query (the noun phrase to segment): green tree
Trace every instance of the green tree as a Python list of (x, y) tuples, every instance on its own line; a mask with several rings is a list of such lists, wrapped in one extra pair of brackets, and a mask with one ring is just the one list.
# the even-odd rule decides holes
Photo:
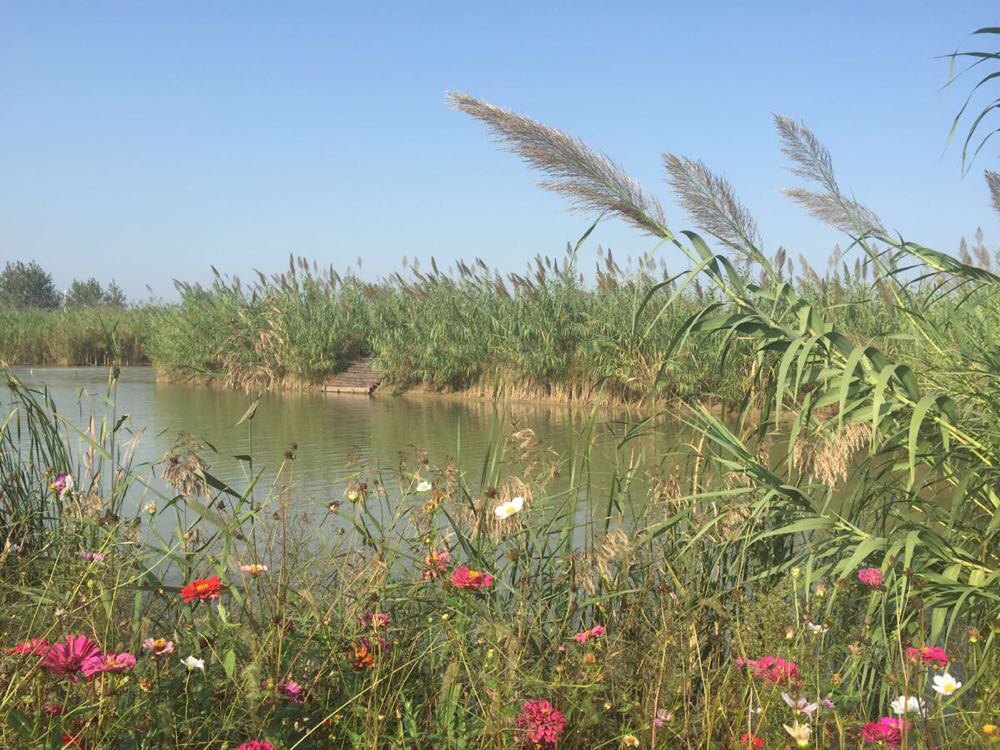
[(113, 279), (105, 290), (104, 299), (104, 304), (111, 307), (122, 308), (126, 307), (127, 303), (126, 295)]
[(86, 281), (74, 280), (67, 290), (64, 303), (67, 308), (93, 307), (104, 304), (105, 292), (99, 281), (92, 277)]
[(50, 274), (33, 261), (26, 264), (18, 260), (18, 262), (7, 262), (0, 276), (0, 305), (19, 307), (55, 308), (59, 306), (60, 298)]

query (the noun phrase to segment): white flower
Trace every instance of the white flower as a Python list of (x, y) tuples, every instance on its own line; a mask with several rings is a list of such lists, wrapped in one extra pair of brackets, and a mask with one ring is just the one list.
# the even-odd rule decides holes
[(933, 689), (942, 696), (950, 696), (962, 687), (962, 683), (954, 679), (948, 672), (939, 675), (935, 675), (933, 679)]
[(825, 635), (828, 631), (828, 627), (822, 624), (815, 624), (811, 622), (807, 622), (807, 627), (812, 633), (820, 635)]
[(148, 502), (143, 507), (146, 513), (150, 515), (154, 515), (157, 510), (155, 502)]
[(197, 669), (205, 672), (205, 664), (204, 660), (195, 657), (191, 655), (180, 661), (190, 671)]
[(910, 696), (902, 695), (890, 702), (890, 707), (895, 714), (900, 715), (911, 713), (924, 714), (924, 700), (915, 696)]
[(426, 492), (432, 490), (432, 484), (427, 481), (420, 481), (416, 486), (416, 490), (419, 492)]
[(505, 502), (501, 503), (494, 508), (494, 513), (497, 518), (502, 520), (508, 518), (522, 510), (525, 502), (523, 497), (517, 496)]

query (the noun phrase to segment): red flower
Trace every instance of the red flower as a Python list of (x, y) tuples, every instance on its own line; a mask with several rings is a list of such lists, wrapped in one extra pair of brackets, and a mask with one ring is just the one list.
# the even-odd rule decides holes
[(237, 750), (275, 750), (274, 746), (269, 742), (261, 740), (253, 740), (243, 743), (238, 746)]
[(743, 732), (739, 738), (740, 747), (749, 749), (756, 748), (763, 748), (765, 745), (765, 741), (761, 738), (749, 732)]
[(83, 732), (82, 731), (75, 734), (68, 732), (62, 734), (60, 741), (63, 748), (76, 748), (81, 749), (85, 747), (83, 739), (82, 740)]
[(458, 567), (452, 572), (451, 581), (455, 587), (463, 589), (479, 590), (491, 586), (493, 582), (493, 576), (487, 573), (470, 570), (466, 564)]
[(51, 644), (44, 638), (32, 638), (28, 640), (10, 648), (8, 653), (15, 654), (28, 654), (38, 656), (44, 656), (47, 652)]
[(87, 660), (102, 655), (99, 645), (87, 636), (70, 635), (62, 642), (52, 644), (44, 655), (43, 666), (49, 671), (76, 681), (78, 674)]
[(766, 656), (757, 660), (737, 659), (735, 663), (737, 667), (749, 667), (754, 677), (762, 679), (766, 682), (777, 685), (788, 684), (796, 682), (799, 675), (799, 667), (793, 662), (784, 660), (780, 657)]
[(197, 579), (185, 585), (180, 591), (183, 603), (190, 603), (195, 600), (204, 601), (218, 600), (224, 587), (219, 576), (215, 576), (205, 579)]
[(879, 568), (867, 567), (858, 571), (858, 579), (865, 585), (873, 588), (877, 588), (881, 586), (883, 581), (883, 573)]
[(883, 717), (877, 722), (871, 722), (864, 725), (861, 730), (862, 740), (867, 744), (880, 744), (886, 747), (898, 747), (902, 744), (903, 732), (910, 728), (911, 724), (901, 719), (889, 717)]
[(934, 666), (942, 667), (948, 664), (949, 659), (946, 653), (942, 648), (934, 646), (924, 646), (919, 648), (913, 647), (909, 647), (906, 652), (907, 657), (917, 663), (922, 662)]
[(554, 748), (565, 728), (565, 717), (563, 713), (555, 709), (547, 699), (525, 701), (520, 714), (516, 721), (516, 725), (522, 732), (519, 737), (519, 742), (533, 748)]
[(62, 705), (53, 701), (48, 701), (43, 704), (42, 709), (43, 712), (46, 716), (53, 717), (64, 713), (65, 709)]

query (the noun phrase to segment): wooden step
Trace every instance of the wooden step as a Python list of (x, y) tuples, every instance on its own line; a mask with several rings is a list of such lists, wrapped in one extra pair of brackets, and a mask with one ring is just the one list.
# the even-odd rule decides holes
[(374, 368), (374, 360), (370, 358), (364, 358), (353, 361), (343, 372), (331, 376), (321, 385), (321, 391), (329, 393), (341, 393), (370, 395), (374, 393), (381, 381), (381, 374)]

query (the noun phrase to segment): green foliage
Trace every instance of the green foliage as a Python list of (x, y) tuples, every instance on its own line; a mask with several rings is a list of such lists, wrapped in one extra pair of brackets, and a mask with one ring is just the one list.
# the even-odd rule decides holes
[(60, 298), (50, 275), (35, 262), (24, 263), (20, 262), (7, 262), (0, 276), (0, 305), (18, 308), (35, 308), (52, 309), (59, 306)]
[(86, 281), (73, 280), (66, 293), (64, 303), (65, 307), (70, 308), (95, 307), (103, 306), (119, 308), (125, 307), (126, 299), (123, 292), (113, 280), (106, 289), (93, 277)]

